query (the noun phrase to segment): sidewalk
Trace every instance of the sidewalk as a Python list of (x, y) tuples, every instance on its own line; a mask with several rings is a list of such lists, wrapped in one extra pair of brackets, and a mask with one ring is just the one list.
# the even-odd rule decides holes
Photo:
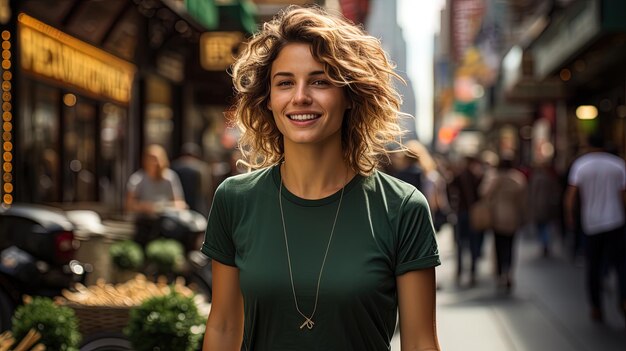
[[(493, 276), (493, 253), (491, 237), (487, 236), (483, 247), (484, 256), (479, 266), (478, 283), (475, 288), (457, 287), (455, 283), (455, 250), (451, 228), (447, 225), (438, 235), (442, 265), (437, 268), (437, 277), (440, 288), (437, 295), (438, 333), (443, 351), (617, 351), (626, 350), (626, 327), (613, 302), (617, 300), (615, 283), (607, 288), (606, 305), (607, 320), (605, 325), (596, 325), (589, 320), (584, 283), (584, 268), (577, 266), (557, 252), (550, 258), (541, 257), (538, 245), (532, 238), (522, 235), (517, 238), (515, 286), (510, 296), (496, 289)], [(400, 351), (399, 335), (395, 335), (392, 341), (392, 350)]]

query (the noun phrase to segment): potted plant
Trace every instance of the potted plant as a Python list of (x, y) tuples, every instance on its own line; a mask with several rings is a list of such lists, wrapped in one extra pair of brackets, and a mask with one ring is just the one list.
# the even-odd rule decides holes
[(109, 249), (109, 254), (113, 265), (115, 269), (115, 276), (114, 280), (117, 282), (123, 282), (132, 278), (135, 274), (144, 264), (144, 255), (142, 247), (137, 243), (131, 240), (122, 240), (124, 241), (119, 241), (112, 244)]
[(170, 350), (193, 351), (199, 349), (204, 330), (204, 319), (200, 315), (192, 297), (187, 297), (172, 290), (168, 295), (153, 297), (144, 301), (141, 305), (131, 308), (128, 325), (124, 331), (136, 351)]
[(146, 256), (147, 260), (152, 267), (151, 268), (158, 274), (170, 275), (171, 273), (180, 271), (184, 264), (184, 249), (181, 243), (173, 239), (160, 238), (149, 242), (146, 247)]
[(23, 305), (19, 306), (14, 313), (12, 321), (12, 330), (14, 337), (18, 340), (26, 337), (30, 330), (32, 329), (41, 334), (40, 343), (46, 346), (47, 350), (72, 351), (77, 351), (81, 338), (78, 328), (78, 320), (74, 312), (71, 308), (55, 304), (52, 299), (44, 297), (35, 297)]

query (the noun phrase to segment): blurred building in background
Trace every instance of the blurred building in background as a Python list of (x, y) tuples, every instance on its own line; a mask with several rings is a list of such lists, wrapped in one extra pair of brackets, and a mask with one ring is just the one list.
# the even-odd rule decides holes
[[(391, 59), (396, 65), (396, 70), (406, 82), (406, 84), (398, 84), (397, 87), (402, 96), (403, 102), (401, 107), (401, 111), (416, 117), (416, 105), (414, 88), (412, 83), (407, 74), (407, 47), (405, 38), (402, 27), (398, 25), (398, 12), (397, 0), (373, 0), (370, 5), (371, 7), (366, 23), (366, 29), (371, 35), (381, 39), (383, 48), (389, 55)], [(407, 131), (405, 139), (417, 139), (416, 122), (415, 118), (401, 118), (402, 128)]]
[(550, 161), (560, 172), (565, 172), (570, 162), (584, 147), (585, 136), (590, 133), (601, 133), (616, 153), (623, 157), (626, 152), (626, 67), (623, 63), (626, 58), (626, 24), (623, 20), (626, 3), (619, 0), (562, 0), (542, 1), (448, 0), (441, 16), (441, 31), (436, 39), (435, 63), (435, 132), (437, 136), (436, 147), (441, 151), (457, 153), (477, 153), (484, 149), (491, 149), (503, 156), (514, 155), (521, 164), (529, 165)]

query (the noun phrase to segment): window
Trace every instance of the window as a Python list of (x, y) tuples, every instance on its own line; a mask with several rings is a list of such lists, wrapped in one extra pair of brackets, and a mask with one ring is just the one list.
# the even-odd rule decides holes
[(97, 201), (96, 156), (96, 110), (95, 103), (67, 93), (64, 97), (63, 114), (64, 118), (63, 131), (63, 147), (64, 151), (63, 168), (64, 191), (62, 201), (70, 202)]
[(122, 209), (123, 205), (126, 181), (129, 176), (127, 169), (128, 159), (126, 150), (127, 146), (127, 111), (120, 107), (111, 103), (103, 103), (101, 111), (100, 136), (101, 145), (100, 150), (101, 158), (99, 174), (100, 174), (99, 183), (100, 200), (104, 202), (109, 208), (118, 209)]
[(19, 188), (19, 197), (25, 201), (38, 203), (47, 202), (57, 202), (61, 200), (61, 186), (59, 166), (60, 162), (59, 147), (59, 125), (58, 110), (59, 94), (57, 90), (43, 85), (24, 80), (22, 81), (21, 96), (22, 114), (20, 118), (19, 138), (20, 151), (23, 162), (19, 165), (21, 176), (19, 180), (23, 183)]

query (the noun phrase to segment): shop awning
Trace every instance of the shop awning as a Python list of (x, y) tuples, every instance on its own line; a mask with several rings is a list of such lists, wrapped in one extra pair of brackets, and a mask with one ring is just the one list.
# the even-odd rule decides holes
[(255, 17), (256, 13), (256, 7), (252, 2), (244, 0), (237, 1), (233, 1), (229, 4), (219, 5), (220, 23), (220, 30), (229, 30), (240, 31), (251, 34), (257, 31), (257, 25)]
[(216, 29), (219, 25), (219, 11), (214, 1), (215, 0), (185, 0), (185, 6), (188, 13), (202, 25), (207, 29), (211, 30)]
[(218, 4), (213, 0), (185, 0), (185, 6), (188, 13), (208, 30), (239, 30), (250, 34), (255, 32), (257, 28), (255, 17), (256, 9), (255, 5), (249, 1), (245, 0), (222, 1)]
[(560, 17), (554, 20), (531, 46), (534, 58), (535, 74), (538, 79), (543, 79), (556, 71), (601, 38), (617, 33), (623, 33), (626, 29), (626, 22), (622, 19), (626, 9), (626, 3), (622, 0), (590, 0), (575, 3)]

